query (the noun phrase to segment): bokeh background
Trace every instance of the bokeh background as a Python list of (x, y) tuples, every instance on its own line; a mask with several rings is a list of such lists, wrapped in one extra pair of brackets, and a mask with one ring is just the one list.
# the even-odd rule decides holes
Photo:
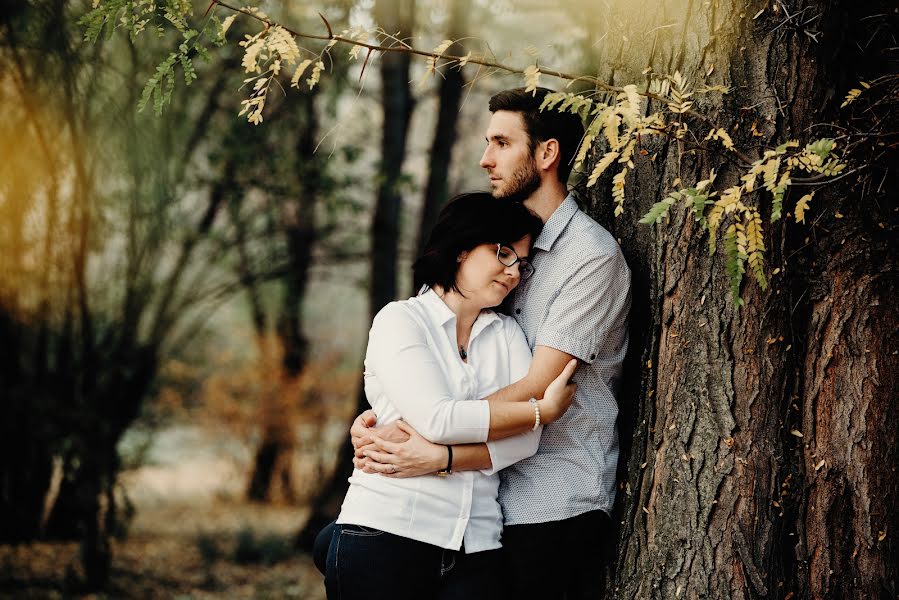
[[(151, 22), (137, 38), (110, 27), (93, 43), (84, 16), (100, 2), (31, 0), (4, 3), (0, 20), (0, 285), (0, 442), (3, 465), (0, 561), (0, 597), (58, 597), (86, 594), (103, 586), (108, 597), (323, 597), (321, 578), (311, 565), (303, 532), (315, 501), (323, 502), (345, 449), (347, 429), (360, 403), (361, 359), (371, 316), (386, 301), (411, 295), (410, 262), (441, 204), (454, 193), (487, 187), (479, 162), (492, 92), (524, 84), (521, 77), (481, 67), (426, 76), (427, 62), (400, 55), (350, 59), (346, 45), (335, 46), (317, 87), (271, 89), (260, 126), (237, 116), (247, 92), (237, 40), (262, 28), (246, 16), (233, 22), (224, 45), (195, 63), (195, 81), (160, 81), (170, 102), (157, 116), (154, 97), (138, 112), (145, 83), (183, 39), (173, 27), (157, 33)], [(477, 0), (253, 2), (274, 20), (306, 33), (326, 34), (323, 16), (335, 30), (382, 28), (425, 50), (464, 36), (463, 47), (520, 68), (536, 61), (574, 72), (589, 71), (610, 25), (579, 5)], [(207, 3), (195, 2), (189, 27), (202, 28)], [(219, 6), (211, 14), (219, 21), (231, 13)], [(316, 53), (325, 43), (302, 40)]]

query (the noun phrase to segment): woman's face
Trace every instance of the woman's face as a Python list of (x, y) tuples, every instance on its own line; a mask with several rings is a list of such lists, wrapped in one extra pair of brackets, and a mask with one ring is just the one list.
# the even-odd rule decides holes
[[(483, 308), (498, 306), (513, 288), (520, 282), (520, 262), (510, 267), (503, 264), (497, 259), (497, 244), (482, 244), (461, 256), (461, 262), (456, 279), (457, 288), (471, 301)], [(508, 244), (520, 258), (528, 257), (531, 243), (530, 235), (512, 244)]]

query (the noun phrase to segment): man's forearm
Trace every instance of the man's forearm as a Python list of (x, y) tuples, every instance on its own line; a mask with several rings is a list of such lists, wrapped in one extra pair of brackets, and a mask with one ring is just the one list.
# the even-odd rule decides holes
[(529, 375), (518, 381), (496, 391), (485, 399), (489, 401), (502, 402), (525, 402), (532, 398), (539, 399), (543, 397), (545, 390), (545, 384), (541, 388), (541, 383)]
[(574, 357), (564, 352), (544, 346), (535, 346), (534, 353), (527, 375), (523, 378), (503, 388), (486, 398), (488, 400), (500, 402), (521, 402), (534, 398), (539, 400), (543, 398), (547, 388), (554, 379), (559, 376), (569, 361)]

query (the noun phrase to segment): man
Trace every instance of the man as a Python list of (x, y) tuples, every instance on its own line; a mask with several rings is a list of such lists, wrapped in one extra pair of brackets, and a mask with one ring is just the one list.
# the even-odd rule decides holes
[[(584, 128), (576, 115), (538, 110), (548, 90), (541, 88), (534, 94), (521, 89), (503, 91), (490, 98), (491, 119), (487, 132), (487, 147), (479, 164), (488, 171), (493, 196), (517, 198), (543, 219), (545, 226), (532, 251), (533, 277), (523, 281), (505, 302), (504, 309), (519, 322), (534, 353), (529, 375), (490, 397), (521, 401), (542, 397), (548, 385), (573, 357), (581, 363), (573, 379), (578, 385), (573, 405), (561, 420), (544, 428), (537, 454), (502, 470), (499, 498), (504, 514), (503, 542), (510, 569), (505, 575), (515, 598), (595, 598), (602, 586), (599, 576), (614, 546), (609, 517), (614, 501), (618, 452), (616, 391), (627, 346), (627, 316), (630, 304), (630, 273), (614, 237), (580, 210), (565, 187)], [(446, 469), (448, 456), (453, 470), (486, 469), (504, 463), (493, 443), (453, 446), (451, 452), (420, 437), (406, 424), (374, 429), (375, 415), (369, 410), (358, 418), (352, 429), (357, 467), (393, 477), (415, 476)], [(547, 568), (535, 568), (535, 556)]]

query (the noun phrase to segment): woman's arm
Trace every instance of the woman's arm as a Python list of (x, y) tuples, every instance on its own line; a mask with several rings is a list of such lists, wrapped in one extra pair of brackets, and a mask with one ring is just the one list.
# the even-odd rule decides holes
[[(499, 400), (484, 402), (460, 402), (453, 399), (440, 362), (421, 327), (401, 304), (387, 305), (376, 317), (370, 333), (366, 359), (387, 396), (405, 420), (427, 439), (436, 443), (472, 443), (499, 439), (530, 431), (535, 421), (535, 410), (530, 402), (511, 402)], [(561, 373), (554, 392), (537, 402), (542, 423), (549, 423), (559, 418), (569, 406), (573, 398), (575, 386), (567, 383), (576, 368), (576, 361), (572, 361), (569, 374)]]
[[(358, 431), (354, 431), (354, 447), (357, 440), (365, 439), (368, 443), (356, 447), (355, 466), (366, 472), (383, 474), (395, 477), (411, 477), (433, 473), (446, 467), (448, 455), (447, 446), (430, 442), (407, 424), (399, 422), (396, 427), (409, 438), (403, 443), (391, 442), (370, 431), (365, 435), (366, 424), (356, 420), (364, 435), (357, 436)], [(507, 449), (487, 448), (508, 441), (453, 446), (453, 470), (489, 470), (488, 474), (533, 454), (537, 445), (531, 446), (532, 441), (524, 436), (518, 436), (525, 440), (520, 446)], [(578, 364), (573, 359), (546, 390), (547, 398), (568, 394), (573, 397), (575, 385), (568, 382)]]
[(403, 305), (394, 303), (383, 308), (375, 318), (370, 332), (366, 356), (366, 367), (373, 372), (384, 393), (402, 417), (424, 436), (436, 442), (453, 439), (467, 443), (486, 441), (490, 423), (490, 407), (481, 402), (460, 402), (454, 398), (445, 376), (441, 360), (429, 343), (423, 327)]

